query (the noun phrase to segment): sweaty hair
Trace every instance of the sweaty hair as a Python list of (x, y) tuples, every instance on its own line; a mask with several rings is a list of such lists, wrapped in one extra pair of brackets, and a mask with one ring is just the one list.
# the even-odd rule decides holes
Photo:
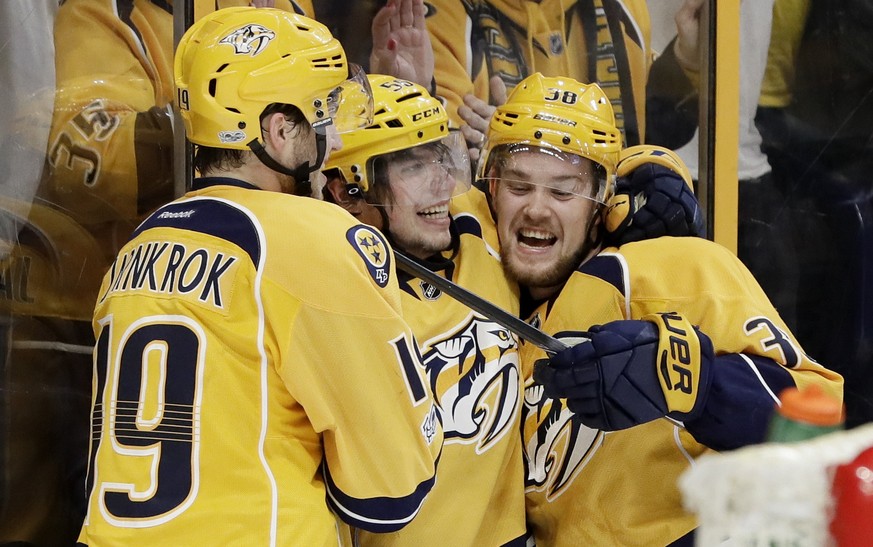
[[(226, 171), (240, 167), (246, 163), (250, 152), (246, 150), (197, 146), (194, 156), (193, 165), (195, 171), (201, 174), (212, 172)], [(283, 113), (288, 121), (299, 127), (304, 124), (309, 127), (307, 120), (301, 111), (293, 105), (274, 103), (265, 108), (260, 117), (261, 123), (267, 117), (278, 112)]]

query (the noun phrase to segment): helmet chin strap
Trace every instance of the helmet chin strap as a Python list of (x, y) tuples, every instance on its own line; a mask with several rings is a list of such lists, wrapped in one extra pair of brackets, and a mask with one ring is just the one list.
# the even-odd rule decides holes
[(324, 160), (327, 147), (326, 127), (332, 123), (332, 119), (328, 118), (311, 125), (315, 132), (316, 146), (316, 160), (313, 166), (307, 161), (294, 168), (285, 167), (273, 158), (269, 154), (257, 139), (253, 139), (247, 145), (261, 162), (269, 168), (277, 172), (294, 178), (295, 184), (294, 195), (310, 196), (312, 191), (310, 175), (319, 170)]

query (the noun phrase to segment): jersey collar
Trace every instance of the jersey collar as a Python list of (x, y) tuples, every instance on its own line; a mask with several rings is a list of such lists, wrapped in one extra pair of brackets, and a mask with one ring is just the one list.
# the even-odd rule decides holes
[(226, 177), (201, 177), (193, 179), (192, 183), (192, 190), (200, 190), (211, 187), (220, 185), (227, 186), (233, 186), (246, 189), (259, 190), (261, 189), (252, 184), (238, 179)]

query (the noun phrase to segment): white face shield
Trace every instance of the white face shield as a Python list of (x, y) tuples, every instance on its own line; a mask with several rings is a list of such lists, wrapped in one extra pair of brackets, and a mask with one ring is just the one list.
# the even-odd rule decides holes
[(328, 113), (338, 133), (343, 133), (369, 126), (373, 119), (373, 94), (367, 76), (360, 66), (353, 64), (349, 64), (350, 70), (349, 78), (330, 93), (327, 98), (327, 107)]
[(471, 183), (470, 163), (465, 142), (459, 131), (450, 131), (448, 135), (436, 141), (381, 155), (368, 161), (370, 186), (365, 196), (356, 185), (346, 186), (346, 193), (335, 195), (336, 202), (348, 210), (362, 221), (375, 225), (386, 232), (394, 245), (419, 258), (424, 258), (447, 249), (452, 244), (450, 206), (452, 198), (469, 190)]
[(384, 155), (373, 159), (374, 186), (388, 184), (394, 197), (390, 203), (378, 203), (371, 201), (374, 205), (400, 205), (398, 198), (400, 193), (409, 197), (408, 204), (435, 199), (447, 199), (468, 191), (472, 181), (469, 157), (462, 134), (458, 131), (450, 131), (448, 135), (440, 140)]
[[(608, 187), (606, 172), (602, 166), (589, 159), (579, 155), (568, 153), (540, 143), (522, 143), (497, 146), (488, 156), (486, 165), (480, 165), (478, 170), (481, 179), (488, 183), (498, 183), (510, 189), (519, 190), (526, 186), (541, 186), (547, 188), (556, 198), (582, 198), (604, 205), (604, 197)], [(533, 170), (525, 168), (532, 163), (532, 158), (536, 158), (547, 167), (545, 171)]]

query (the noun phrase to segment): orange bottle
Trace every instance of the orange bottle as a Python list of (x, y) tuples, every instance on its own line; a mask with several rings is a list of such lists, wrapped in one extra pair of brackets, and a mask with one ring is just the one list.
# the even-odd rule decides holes
[(771, 442), (794, 442), (808, 439), (843, 429), (844, 419), (844, 411), (841, 402), (825, 393), (820, 386), (813, 384), (802, 390), (793, 387), (784, 389), (779, 396), (781, 403), (771, 420), (767, 436), (767, 440)]

